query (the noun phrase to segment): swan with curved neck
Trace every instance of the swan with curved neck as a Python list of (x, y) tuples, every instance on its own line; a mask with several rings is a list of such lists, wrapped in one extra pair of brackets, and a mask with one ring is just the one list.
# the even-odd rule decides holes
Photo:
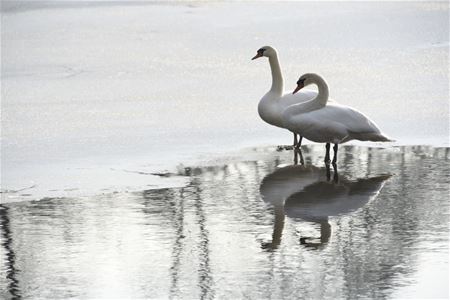
[[(278, 54), (275, 48), (269, 46), (265, 46), (260, 48), (252, 59), (253, 60), (262, 57), (268, 57), (271, 70), (272, 80), (272, 84), (270, 89), (261, 99), (258, 105), (258, 112), (260, 116), (265, 122), (278, 127), (285, 128), (283, 123), (282, 116), (283, 111), (288, 107), (295, 104), (311, 100), (317, 95), (317, 92), (309, 90), (304, 90), (300, 93), (294, 95), (290, 93), (284, 93), (284, 83), (280, 65), (278, 58)], [(300, 140), (297, 144), (297, 136), (294, 132), (294, 146), (300, 147), (302, 138), (300, 135)]]
[(329, 155), (330, 143), (334, 144), (334, 153), (333, 164), (335, 165), (337, 161), (338, 144), (344, 143), (351, 140), (382, 142), (393, 141), (383, 134), (375, 123), (362, 113), (351, 107), (334, 103), (327, 103), (329, 95), (328, 86), (324, 79), (317, 74), (309, 73), (301, 76), (297, 82), (297, 86), (293, 93), (294, 94), (308, 85), (313, 84), (317, 85), (319, 91), (317, 96), (312, 100), (302, 103), (292, 105), (285, 109), (282, 115), (284, 127), (291, 131), (300, 135), (312, 141), (322, 143), (326, 143), (326, 149), (325, 164), (329, 163)]
[[(311, 84), (315, 84), (318, 89), (318, 93), (315, 98), (305, 102), (301, 104), (302, 110), (304, 112), (308, 112), (325, 107), (328, 101), (329, 93), (328, 86), (326, 82), (323, 78), (316, 74), (312, 73), (308, 73), (300, 77), (297, 83), (297, 87), (292, 94), (295, 94), (304, 87)], [(290, 113), (298, 112), (300, 106), (296, 106), (296, 108), (291, 110), (290, 109)]]

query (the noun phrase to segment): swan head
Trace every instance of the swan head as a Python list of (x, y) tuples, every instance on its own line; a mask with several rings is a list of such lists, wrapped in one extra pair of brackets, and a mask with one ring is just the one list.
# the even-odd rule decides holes
[(253, 60), (263, 56), (268, 57), (276, 56), (277, 54), (277, 53), (276, 49), (270, 46), (263, 46), (257, 50), (257, 54), (251, 59)]
[(314, 73), (306, 73), (301, 76), (297, 82), (297, 86), (293, 92), (293, 94), (297, 93), (300, 90), (306, 86), (310, 85), (311, 84), (317, 84), (320, 82), (321, 82), (325, 83), (322, 77)]
[(310, 74), (305, 74), (301, 76), (297, 82), (297, 86), (293, 92), (293, 94), (297, 93), (300, 90), (307, 85), (310, 84), (310, 78), (307, 76)]

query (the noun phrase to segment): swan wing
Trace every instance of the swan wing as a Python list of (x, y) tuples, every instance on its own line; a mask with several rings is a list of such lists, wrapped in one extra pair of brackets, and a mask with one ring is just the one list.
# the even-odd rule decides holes
[(349, 134), (346, 128), (339, 123), (329, 119), (325, 115), (322, 108), (314, 111), (293, 116), (287, 120), (285, 124), (288, 129), (301, 135), (309, 140), (320, 143), (329, 142), (337, 143), (343, 139)]
[(296, 132), (308, 139), (315, 142), (323, 142), (342, 143), (352, 139), (376, 141), (389, 141), (389, 138), (383, 135), (375, 123), (362, 113), (353, 108), (335, 103), (329, 103), (328, 105), (320, 109), (284, 118), (285, 126), (294, 132)]
[(361, 112), (355, 109), (347, 106), (334, 103), (326, 106), (316, 117), (322, 117), (340, 124), (346, 128), (350, 133), (379, 133), (381, 132), (377, 125), (374, 122)]

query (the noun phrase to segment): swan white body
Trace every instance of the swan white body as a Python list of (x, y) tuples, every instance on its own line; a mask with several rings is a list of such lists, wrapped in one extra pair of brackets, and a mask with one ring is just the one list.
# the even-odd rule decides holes
[(317, 96), (317, 92), (310, 90), (306, 90), (300, 93), (294, 95), (291, 93), (287, 93), (283, 95), (270, 91), (263, 96), (258, 105), (258, 114), (265, 122), (278, 127), (282, 128), (286, 128), (283, 121), (283, 113), (285, 109), (292, 105), (300, 103), (309, 101), (313, 99)]
[[(260, 117), (266, 122), (274, 126), (285, 128), (283, 123), (282, 114), (285, 109), (291, 105), (312, 100), (313, 98), (317, 96), (317, 91), (305, 90), (294, 95), (291, 93), (284, 93), (284, 83), (278, 58), (277, 51), (273, 48), (269, 46), (265, 46), (260, 49), (254, 59), (263, 56), (268, 57), (272, 76), (272, 85), (270, 90), (263, 96), (258, 105), (258, 112)], [(258, 53), (263, 49), (262, 54)]]
[(346, 142), (354, 139), (364, 141), (392, 141), (382, 133), (375, 123), (362, 113), (351, 107), (334, 103), (327, 103), (328, 99), (328, 88), (325, 81), (318, 74), (306, 74), (301, 77), (299, 81), (304, 80), (304, 85), (313, 84), (317, 84), (319, 91), (318, 96), (314, 99), (304, 103), (292, 105), (285, 109), (282, 115), (283, 123), (284, 127), (312, 141), (322, 143), (332, 143), (337, 144)]

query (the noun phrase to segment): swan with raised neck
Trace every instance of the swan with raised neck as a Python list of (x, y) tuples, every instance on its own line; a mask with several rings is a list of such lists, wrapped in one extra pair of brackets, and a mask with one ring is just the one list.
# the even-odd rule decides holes
[[(253, 60), (262, 57), (267, 57), (269, 60), (272, 78), (272, 84), (270, 89), (261, 99), (258, 105), (258, 112), (260, 116), (265, 122), (278, 127), (285, 128), (283, 123), (282, 116), (284, 110), (291, 105), (311, 100), (317, 95), (317, 92), (309, 90), (304, 90), (300, 93), (294, 95), (291, 93), (284, 93), (284, 83), (277, 51), (276, 49), (270, 46), (263, 46), (258, 50), (256, 55), (251, 59)], [(296, 136), (294, 132), (294, 144), (296, 144)]]

